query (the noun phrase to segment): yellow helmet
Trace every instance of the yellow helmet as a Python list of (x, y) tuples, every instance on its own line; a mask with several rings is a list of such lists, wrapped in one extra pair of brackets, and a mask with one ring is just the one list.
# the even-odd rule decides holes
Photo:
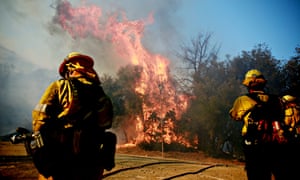
[(288, 102), (292, 102), (296, 100), (296, 97), (289, 95), (284, 95), (282, 98), (283, 102), (288, 103)]
[(78, 52), (72, 52), (70, 53), (69, 53), (65, 59), (64, 59), (59, 68), (59, 73), (63, 78), (68, 69), (68, 65), (70, 64), (74, 65), (75, 68), (90, 69), (92, 69), (94, 64), (94, 59), (89, 56), (82, 54)]
[(252, 87), (260, 85), (265, 85), (267, 81), (266, 80), (263, 75), (259, 70), (255, 69), (252, 69), (248, 71), (245, 75), (245, 77), (242, 83), (244, 85), (247, 87)]

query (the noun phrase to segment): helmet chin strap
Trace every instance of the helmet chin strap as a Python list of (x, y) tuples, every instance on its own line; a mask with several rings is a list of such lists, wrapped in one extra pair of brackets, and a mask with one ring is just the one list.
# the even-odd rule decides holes
[(69, 77), (80, 77), (83, 75), (81, 73), (75, 70), (71, 70), (73, 71), (69, 71), (68, 76)]

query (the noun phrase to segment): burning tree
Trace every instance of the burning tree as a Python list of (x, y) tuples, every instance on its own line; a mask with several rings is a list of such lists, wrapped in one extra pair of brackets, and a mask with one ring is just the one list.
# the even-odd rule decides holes
[[(127, 114), (127, 119), (123, 126), (126, 132), (126, 144), (130, 143), (135, 145), (144, 142), (164, 142), (169, 144), (173, 142), (177, 142), (186, 146), (192, 146), (192, 143), (188, 142), (184, 136), (177, 134), (174, 130), (176, 126), (176, 122), (180, 119), (181, 114), (186, 111), (188, 104), (188, 97), (184, 94), (179, 93), (176, 89), (176, 82), (171, 78), (169, 68), (169, 61), (167, 58), (157, 54), (153, 54), (146, 49), (141, 42), (143, 35), (145, 25), (155, 22), (151, 13), (146, 20), (138, 20), (132, 21), (128, 20), (124, 12), (113, 14), (107, 17), (102, 16), (102, 12), (101, 8), (93, 5), (74, 8), (68, 1), (62, 1), (56, 6), (57, 13), (53, 21), (58, 25), (75, 39), (90, 37), (96, 38), (102, 41), (109, 42), (113, 48), (113, 52), (133, 67), (133, 71), (136, 75), (132, 80), (132, 87), (122, 87), (123, 90), (133, 91), (133, 97), (122, 97), (126, 99), (135, 98), (137, 104), (133, 106), (137, 108), (136, 112)], [(127, 68), (119, 70), (119, 75), (127, 77), (123, 72)]]

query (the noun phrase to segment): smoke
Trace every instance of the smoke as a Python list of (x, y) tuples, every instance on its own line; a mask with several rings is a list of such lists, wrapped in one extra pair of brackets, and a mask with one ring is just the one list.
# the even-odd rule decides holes
[(17, 55), (12, 51), (0, 46), (0, 79), (1, 83), (0, 94), (0, 135), (2, 135), (14, 132), (17, 127), (23, 127), (31, 129), (31, 111), (37, 102), (41, 95), (43, 89), (47, 87), (48, 83), (52, 81), (53, 77), (51, 78), (53, 72), (45, 69), (42, 69), (33, 64), (27, 62), (21, 57)]
[[(54, 37), (63, 39), (64, 43), (71, 47), (70, 49), (78, 49), (94, 57), (96, 62), (96, 70), (101, 73), (113, 75), (119, 68), (129, 63), (129, 60), (120, 58), (113, 49), (112, 42), (104, 36), (111, 36), (104, 33), (105, 29), (109, 28), (109, 22), (113, 16), (116, 21), (138, 22), (143, 20), (147, 21), (147, 18), (152, 15), (154, 16), (154, 22), (148, 23), (144, 28), (142, 42), (144, 47), (154, 53), (161, 54), (168, 57), (172, 56), (171, 50), (173, 49), (180, 36), (176, 29), (175, 24), (179, 24), (180, 18), (173, 17), (176, 10), (179, 6), (179, 1), (166, 1), (160, 2), (138, 1), (134, 2), (130, 1), (114, 1), (95, 2), (95, 4), (89, 1), (84, 1), (84, 3), (72, 3), (68, 1), (56, 1), (56, 3), (51, 5), (55, 11), (52, 21), (47, 24), (48, 31)], [(90, 17), (85, 17), (84, 10), (89, 9)], [(62, 42), (59, 42), (53, 46), (56, 46)], [(80, 33), (75, 35), (75, 31)], [(71, 29), (74, 27), (78, 27), (75, 29)], [(64, 24), (62, 28), (61, 24)], [(173, 59), (173, 57), (168, 59)]]
[[(130, 61), (117, 55), (111, 42), (104, 39), (98, 39), (88, 35), (84, 38), (74, 38), (57, 23), (57, 18), (59, 13), (64, 13), (68, 7), (62, 6), (62, 2), (68, 2), (68, 1), (54, 1), (50, 2), (35, 0), (29, 1), (0, 1), (0, 21), (2, 25), (0, 27), (0, 75), (1, 79), (0, 98), (0, 135), (10, 133), (14, 131), (16, 127), (23, 126), (31, 129), (31, 111), (50, 82), (59, 78), (57, 69), (63, 58), (71, 51), (79, 51), (91, 55), (95, 60), (95, 68), (100, 75), (105, 74), (114, 75), (120, 67), (126, 65)], [(166, 0), (168, 1), (137, 1), (133, 2), (129, 0), (117, 1), (78, 1), (74, 0), (69, 2), (70, 6), (77, 8), (85, 6), (90, 6), (101, 9), (102, 17), (99, 23), (105, 24), (109, 19), (112, 14), (117, 14), (117, 19), (122, 17), (122, 12), (126, 14), (127, 21), (138, 21), (147, 19), (152, 14), (155, 21), (146, 25), (144, 31), (142, 42), (145, 48), (153, 53), (170, 56), (170, 50), (174, 44), (178, 44), (179, 34), (176, 30), (176, 24), (179, 24), (180, 19), (173, 18), (174, 13), (180, 6), (180, 1)], [(91, 24), (85, 24), (88, 28)]]

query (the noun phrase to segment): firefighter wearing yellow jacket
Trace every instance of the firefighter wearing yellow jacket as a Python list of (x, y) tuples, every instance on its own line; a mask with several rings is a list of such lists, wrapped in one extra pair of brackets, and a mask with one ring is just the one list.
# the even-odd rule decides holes
[(295, 96), (289, 95), (284, 95), (282, 98), (282, 102), (284, 107), (285, 113), (285, 117), (284, 121), (286, 126), (287, 126), (287, 132), (289, 135), (289, 139), (290, 141), (294, 141), (298, 143), (300, 143), (300, 107)]
[(242, 143), (245, 159), (245, 169), (247, 174), (248, 180), (270, 180), (273, 173), (277, 180), (286, 178), (287, 171), (284, 167), (286, 164), (281, 151), (285, 147), (281, 143), (285, 142), (285, 138), (283, 136), (283, 131), (281, 127), (283, 119), (283, 111), (281, 105), (280, 97), (265, 92), (265, 86), (267, 81), (261, 72), (256, 69), (251, 69), (246, 73), (242, 84), (247, 88), (248, 92), (247, 94), (240, 96), (235, 100), (233, 106), (230, 111), (229, 114), (232, 119), (236, 121), (243, 121), (243, 126), (241, 131), (242, 137)]
[(37, 148), (33, 145), (33, 157), (34, 163), (40, 174), (39, 179), (47, 178), (56, 180), (73, 179), (97, 180), (101, 179), (104, 169), (111, 170), (114, 166), (114, 159), (116, 140), (116, 135), (105, 130), (111, 128), (113, 119), (113, 109), (111, 100), (102, 89), (100, 81), (96, 72), (93, 68), (94, 62), (91, 57), (77, 52), (71, 52), (63, 61), (59, 68), (59, 73), (63, 78), (52, 82), (45, 91), (32, 113), (33, 133), (36, 138), (41, 137)]
[(300, 154), (299, 156), (300, 148), (300, 109), (299, 102), (296, 96), (293, 96), (288, 94), (281, 97), (285, 113), (284, 124), (285, 122), (285, 134), (288, 140), (287, 152), (288, 156), (289, 163), (287, 164), (288, 168), (290, 171), (291, 177), (297, 177), (298, 175), (298, 166), (294, 165), (300, 162)]

